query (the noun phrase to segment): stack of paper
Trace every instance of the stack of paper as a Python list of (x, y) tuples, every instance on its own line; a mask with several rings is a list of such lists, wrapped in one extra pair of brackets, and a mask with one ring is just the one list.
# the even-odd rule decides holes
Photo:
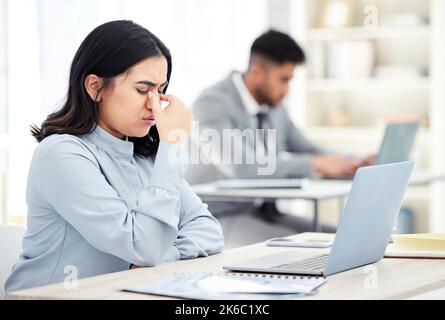
[(388, 246), (385, 256), (390, 257), (422, 258), (428, 258), (445, 259), (445, 234), (408, 234), (406, 235), (393, 235), (392, 238), (394, 243)]
[(310, 294), (317, 288), (326, 282), (326, 279), (318, 277), (304, 277), (255, 274), (211, 273), (183, 273), (181, 274), (174, 274), (165, 278), (154, 284), (126, 288), (125, 291), (149, 294), (168, 296), (192, 299), (220, 299), (224, 300), (237, 299), (288, 299)]

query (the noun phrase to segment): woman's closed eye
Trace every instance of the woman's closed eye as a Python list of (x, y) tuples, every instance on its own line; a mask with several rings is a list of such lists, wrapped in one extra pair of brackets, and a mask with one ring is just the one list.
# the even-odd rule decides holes
[[(147, 89), (136, 89), (139, 94), (144, 95), (148, 94), (149, 90)], [(158, 92), (158, 94), (163, 94), (163, 90), (161, 89), (159, 89)]]
[(136, 89), (139, 94), (144, 95), (148, 94), (149, 90), (145, 89)]

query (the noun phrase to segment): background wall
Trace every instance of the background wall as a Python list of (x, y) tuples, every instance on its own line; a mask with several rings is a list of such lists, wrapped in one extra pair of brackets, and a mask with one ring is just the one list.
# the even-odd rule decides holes
[(247, 64), (250, 45), (255, 38), (269, 27), (269, 2), (265, 0), (160, 0), (0, 0), (0, 212), (3, 222), (16, 222), (23, 223), (26, 212), (25, 196), (27, 171), (36, 144), (29, 134), (29, 125), (33, 123), (40, 124), (47, 114), (59, 107), (64, 100), (71, 61), (82, 40), (97, 26), (107, 21), (119, 19), (131, 19), (158, 35), (172, 52), (174, 64), (173, 73), (169, 90), (188, 104), (206, 87), (224, 77), (233, 69), (244, 70)]
[[(423, 123), (413, 156), (424, 170), (445, 171), (445, 149), (443, 145), (445, 114), (445, 72), (443, 31), (445, 27), (445, 2), (441, 0), (344, 0), (353, 4), (350, 21), (341, 27), (320, 26), (320, 18), (326, 11), (325, 0), (24, 0), (0, 0), (0, 223), (15, 222), (24, 224), (26, 213), (26, 181), (29, 164), (36, 144), (29, 134), (29, 124), (38, 124), (64, 100), (70, 63), (80, 43), (93, 28), (107, 21), (118, 19), (131, 19), (157, 34), (172, 51), (174, 62), (173, 76), (169, 90), (190, 105), (202, 89), (225, 77), (232, 69), (245, 70), (251, 43), (257, 36), (270, 27), (291, 33), (306, 50), (309, 60), (307, 66), (298, 69), (287, 103), (294, 122), (313, 140), (323, 146), (353, 154), (364, 154), (376, 151), (382, 137), (384, 120), (389, 116), (399, 116), (405, 114), (419, 114)], [(445, 231), (444, 185), (437, 184), (429, 188), (416, 188), (409, 191), (405, 205), (414, 212), (415, 231)], [(350, 63), (361, 69), (366, 61), (363, 55), (352, 57), (345, 66), (332, 70), (329, 66), (339, 61), (328, 52), (345, 41), (360, 41), (368, 43), (374, 49), (372, 69), (367, 77), (332, 77), (345, 74)], [(375, 72), (378, 65), (418, 67), (422, 70), (419, 77), (407, 79), (378, 79)], [(328, 202), (321, 207), (324, 220), (338, 221), (342, 203)], [(311, 212), (311, 208), (301, 202), (283, 204), (289, 212)], [(375, 9), (379, 18), (376, 26), (373, 19), (369, 20), (369, 6)], [(421, 24), (402, 25), (417, 18)]]

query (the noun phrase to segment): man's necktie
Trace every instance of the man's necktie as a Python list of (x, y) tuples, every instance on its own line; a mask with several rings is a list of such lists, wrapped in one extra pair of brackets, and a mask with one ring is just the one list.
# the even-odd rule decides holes
[(263, 142), (265, 151), (267, 152), (268, 148), (267, 143), (267, 137), (266, 130), (264, 126), (265, 121), (267, 121), (267, 116), (269, 115), (265, 112), (260, 112), (256, 114), (258, 126), (256, 127), (260, 130), (264, 130), (263, 135)]

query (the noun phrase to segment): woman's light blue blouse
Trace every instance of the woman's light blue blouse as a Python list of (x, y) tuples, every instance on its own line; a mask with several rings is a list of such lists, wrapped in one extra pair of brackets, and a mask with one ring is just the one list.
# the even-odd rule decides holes
[(162, 262), (199, 257), (220, 252), (223, 247), (223, 236), (219, 222), (208, 212), (207, 207), (191, 189), (184, 179), (188, 156), (186, 151), (172, 144), (161, 141), (155, 161), (133, 154), (133, 142), (120, 140), (98, 126), (91, 133), (78, 137), (70, 135), (51, 135), (41, 142), (34, 153), (28, 177), (27, 194), (28, 213), (27, 230), (23, 240), (23, 251), (5, 285), (6, 292), (59, 282), (75, 277), (82, 278), (129, 269), (130, 264), (142, 266), (154, 266)]

